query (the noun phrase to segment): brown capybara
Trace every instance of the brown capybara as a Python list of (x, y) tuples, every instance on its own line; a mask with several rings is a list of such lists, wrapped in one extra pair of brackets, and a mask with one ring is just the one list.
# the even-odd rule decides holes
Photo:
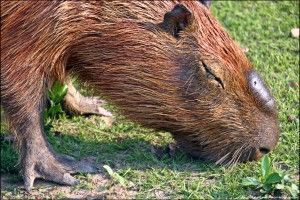
[(172, 133), (180, 148), (195, 157), (213, 161), (219, 164), (240, 162), (257, 159), (274, 148), (278, 140), (279, 131), (277, 121), (277, 113), (275, 103), (264, 83), (247, 59), (241, 49), (230, 37), (211, 14), (208, 8), (198, 1), (141, 1), (106, 0), (94, 2), (78, 1), (1, 1), (1, 95), (2, 105), (12, 130), (17, 136), (22, 172), (26, 189), (30, 190), (36, 177), (60, 183), (73, 185), (78, 181), (69, 174), (80, 171), (91, 172), (96, 169), (82, 161), (77, 161), (67, 156), (55, 154), (44, 136), (42, 115), (47, 90), (55, 80), (65, 82), (70, 86), (65, 102), (78, 113), (88, 112), (110, 116), (111, 114), (100, 106), (103, 102), (96, 98), (82, 97), (72, 85), (69, 78), (73, 74), (93, 86), (110, 101), (119, 107), (127, 117), (143, 125)]

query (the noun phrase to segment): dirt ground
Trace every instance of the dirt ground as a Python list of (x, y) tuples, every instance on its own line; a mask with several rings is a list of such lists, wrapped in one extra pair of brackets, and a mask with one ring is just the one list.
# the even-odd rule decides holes
[(52, 183), (46, 182), (42, 180), (36, 180), (33, 188), (31, 192), (29, 193), (24, 190), (22, 179), (19, 177), (13, 176), (9, 174), (1, 174), (1, 199), (57, 199), (61, 198), (74, 199), (128, 199), (133, 198), (136, 192), (133, 190), (129, 190), (125, 188), (118, 185), (114, 185), (110, 179), (104, 175), (100, 174), (88, 175), (88, 178), (78, 178), (82, 181), (79, 185), (70, 187), (71, 186), (63, 186)]

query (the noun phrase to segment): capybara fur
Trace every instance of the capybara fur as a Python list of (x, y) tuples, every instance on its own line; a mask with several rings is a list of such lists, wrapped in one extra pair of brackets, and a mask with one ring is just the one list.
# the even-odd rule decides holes
[(201, 158), (221, 164), (229, 164), (257, 159), (274, 148), (278, 140), (277, 110), (274, 99), (258, 74), (253, 68), (241, 49), (231, 38), (212, 15), (207, 7), (199, 1), (143, 1), (104, 0), (95, 2), (79, 1), (1, 1), (1, 102), (12, 131), (17, 135), (21, 166), (26, 188), (29, 191), (35, 178), (39, 177), (60, 183), (73, 185), (78, 181), (69, 174), (79, 171), (92, 172), (93, 167), (69, 157), (55, 154), (44, 137), (43, 124), (43, 113), (47, 90), (56, 81), (66, 82), (73, 75), (92, 86), (108, 100), (118, 106), (125, 116), (147, 127), (168, 131), (173, 135), (179, 147), (194, 157)]

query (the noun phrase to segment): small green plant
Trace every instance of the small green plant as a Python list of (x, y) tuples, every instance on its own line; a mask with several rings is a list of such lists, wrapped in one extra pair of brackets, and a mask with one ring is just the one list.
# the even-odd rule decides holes
[(283, 190), (287, 191), (295, 198), (296, 198), (299, 192), (298, 187), (293, 183), (291, 183), (291, 181), (288, 175), (277, 171), (272, 167), (270, 159), (268, 155), (266, 155), (262, 158), (261, 165), (261, 171), (262, 173), (259, 179), (257, 179), (253, 177), (247, 177), (243, 180), (242, 185), (248, 187), (253, 187), (257, 189), (260, 189), (260, 192), (264, 194), (269, 194), (275, 191), (276, 190)]
[(46, 124), (49, 124), (52, 120), (53, 119), (57, 118), (63, 114), (64, 114), (62, 107), (63, 100), (65, 96), (67, 93), (67, 89), (68, 89), (66, 85), (56, 81), (52, 87), (48, 92), (49, 101), (50, 103), (44, 113), (44, 117), (46, 121)]
[(110, 166), (106, 165), (103, 166), (103, 167), (107, 172), (111, 178), (112, 178), (114, 182), (119, 183), (121, 186), (125, 187), (127, 186), (132, 187), (134, 184), (132, 182), (128, 181), (116, 172), (113, 171)]

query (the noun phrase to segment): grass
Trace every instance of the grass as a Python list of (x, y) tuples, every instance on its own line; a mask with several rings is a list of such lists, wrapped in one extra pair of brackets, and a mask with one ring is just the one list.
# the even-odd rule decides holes
[[(133, 197), (145, 199), (150, 198), (162, 198), (211, 199), (264, 197), (259, 191), (243, 187), (242, 180), (246, 177), (260, 177), (260, 162), (240, 164), (232, 168), (228, 168), (205, 163), (198, 160), (194, 160), (182, 153), (177, 153), (171, 158), (165, 154), (159, 157), (153, 153), (153, 148), (163, 148), (173, 141), (169, 133), (159, 132), (144, 128), (125, 119), (121, 116), (117, 116), (117, 123), (111, 128), (106, 127), (100, 117), (93, 116), (89, 118), (81, 116), (75, 116), (71, 118), (62, 117), (53, 121), (53, 127), (47, 135), (49, 140), (56, 151), (78, 158), (93, 156), (99, 164), (109, 166), (118, 174), (128, 181), (134, 184), (124, 188), (128, 191), (134, 191)], [(234, 38), (243, 46), (249, 49), (248, 56), (257, 70), (261, 73), (276, 99), (278, 103), (281, 135), (279, 144), (270, 156), (276, 168), (283, 171), (291, 177), (293, 183), (299, 186), (299, 72), (299, 40), (290, 36), (290, 30), (299, 26), (299, 2), (287, 1), (259, 1), (255, 2), (239, 1), (215, 1), (212, 5), (212, 12), (227, 29)], [(19, 170), (17, 163), (17, 155), (9, 142), (1, 141), (1, 173), (7, 173), (16, 174)], [(99, 190), (108, 190), (119, 184), (112, 180), (101, 185), (93, 186), (88, 175), (77, 175), (84, 182), (79, 187), (88, 190), (95, 186)], [(1, 125), (1, 136), (7, 134), (6, 127)], [(6, 193), (12, 194), (20, 192), (13, 189), (6, 189)], [(283, 192), (283, 197), (291, 197), (289, 193)], [(64, 193), (59, 193), (57, 197), (64, 197)], [(54, 134), (55, 130), (62, 134)]]

